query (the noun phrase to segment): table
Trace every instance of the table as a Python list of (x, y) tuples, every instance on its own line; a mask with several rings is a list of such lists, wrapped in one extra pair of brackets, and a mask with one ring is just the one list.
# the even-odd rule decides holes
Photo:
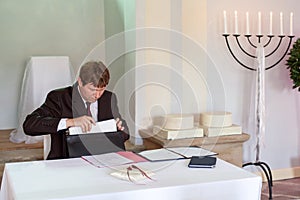
[(25, 69), (22, 86), (18, 109), (18, 127), (11, 132), (10, 139), (11, 142), (18, 143), (24, 142), (29, 144), (38, 142), (43, 140), (43, 136), (28, 136), (24, 134), (23, 127), (23, 123), (27, 115), (29, 114), (41, 105), (44, 101), (48, 92), (54, 89), (65, 87), (71, 85), (74, 81), (73, 69), (68, 56), (32, 56), (28, 62)]
[(154, 149), (166, 147), (175, 147), (194, 146), (198, 146), (211, 151), (218, 153), (218, 157), (237, 166), (242, 167), (243, 161), (243, 143), (249, 139), (250, 137), (248, 134), (244, 133), (243, 134), (231, 135), (212, 137), (204, 137), (194, 138), (180, 139), (170, 140), (164, 139), (156, 135), (154, 135), (152, 130), (143, 129), (138, 131), (143, 139), (143, 143), (146, 149)]
[(83, 199), (102, 200), (106, 199), (113, 200), (142, 200), (164, 200), (168, 199), (177, 200), (191, 199), (204, 200), (211, 199), (234, 200), (251, 200), (260, 199), (262, 182), (261, 177), (235, 166), (220, 159), (217, 160), (216, 168), (211, 169), (197, 168), (187, 168), (189, 159), (173, 161), (153, 162), (142, 162), (135, 164), (145, 170), (150, 170), (155, 173), (155, 181), (148, 181), (147, 184), (140, 185), (118, 179), (108, 175), (115, 170), (126, 166), (120, 166), (113, 168), (98, 168), (92, 165), (80, 158), (72, 159), (32, 161), (28, 162), (10, 163), (6, 163), (0, 193), (0, 199), (7, 200), (16, 199), (20, 200), (63, 199)]

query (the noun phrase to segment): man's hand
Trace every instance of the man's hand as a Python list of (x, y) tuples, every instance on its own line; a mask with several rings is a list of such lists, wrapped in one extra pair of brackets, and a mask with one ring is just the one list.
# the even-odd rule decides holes
[(75, 126), (80, 127), (81, 127), (81, 128), (83, 132), (87, 132), (91, 130), (93, 124), (94, 126), (95, 124), (95, 122), (93, 118), (89, 116), (82, 116), (80, 117), (71, 119), (67, 119), (66, 124), (68, 128), (71, 127)]
[(121, 131), (123, 131), (125, 129), (122, 125), (122, 121), (118, 118), (116, 120), (117, 129)]

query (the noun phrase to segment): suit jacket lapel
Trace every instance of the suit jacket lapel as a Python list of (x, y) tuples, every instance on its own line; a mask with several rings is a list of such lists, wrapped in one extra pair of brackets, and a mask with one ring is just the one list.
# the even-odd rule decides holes
[(78, 85), (76, 82), (73, 86), (72, 102), (73, 116), (75, 117), (79, 117), (83, 115), (86, 115), (86, 108), (82, 99), (79, 93), (78, 89)]
[(102, 113), (101, 110), (101, 97), (97, 100), (98, 104), (98, 110), (97, 121), (102, 121), (101, 114)]
[(112, 109), (113, 111), (114, 107), (112, 107), (112, 104), (111, 93), (106, 90), (105, 90), (101, 97), (98, 100), (98, 121), (101, 121), (110, 119), (114, 118), (113, 114), (112, 113)]

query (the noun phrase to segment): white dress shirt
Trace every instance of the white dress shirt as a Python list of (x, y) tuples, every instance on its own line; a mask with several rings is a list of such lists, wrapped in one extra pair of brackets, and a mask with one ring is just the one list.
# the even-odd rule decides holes
[[(94, 101), (96, 102), (91, 103), (90, 108), (91, 113), (93, 118), (95, 121), (95, 122), (99, 121), (97, 120), (98, 112), (98, 101)], [(66, 124), (67, 118), (62, 118), (59, 123), (57, 129), (57, 131), (59, 131), (67, 128)], [(79, 89), (79, 85), (77, 88), (80, 95), (83, 101), (86, 108), (87, 108), (86, 102), (82, 96)]]

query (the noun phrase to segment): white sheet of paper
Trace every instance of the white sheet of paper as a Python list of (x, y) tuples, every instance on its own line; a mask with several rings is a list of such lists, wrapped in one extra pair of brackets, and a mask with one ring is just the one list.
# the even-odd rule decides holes
[(139, 153), (138, 154), (149, 160), (153, 161), (168, 160), (173, 160), (180, 159), (184, 158), (180, 155), (168, 150), (164, 148), (159, 149), (149, 150), (143, 151)]
[(135, 162), (117, 153), (108, 153), (106, 154), (97, 155), (87, 156), (82, 156), (83, 159), (94, 165), (98, 167), (105, 167), (116, 166), (131, 163)]
[(184, 156), (184, 157), (191, 158), (193, 156), (208, 156), (217, 155), (217, 153), (211, 151), (198, 147), (174, 147), (172, 148), (166, 148), (169, 150), (177, 153)]
[[(103, 132), (101, 133), (110, 132), (115, 132), (117, 131), (116, 122), (114, 119), (109, 119), (111, 120), (106, 120), (98, 122), (97, 121), (95, 126), (93, 125), (91, 130), (85, 133), (98, 133)], [(80, 127), (70, 127), (69, 130), (69, 134), (71, 135), (84, 134), (84, 133)]]

